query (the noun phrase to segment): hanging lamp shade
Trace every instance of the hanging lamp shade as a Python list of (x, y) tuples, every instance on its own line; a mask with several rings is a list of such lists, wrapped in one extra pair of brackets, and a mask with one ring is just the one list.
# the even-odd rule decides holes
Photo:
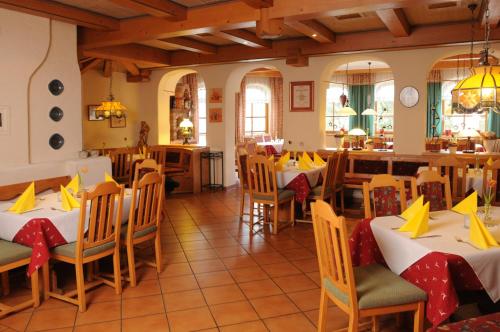
[(362, 113), (362, 115), (377, 115), (376, 111), (374, 109), (369, 108), (365, 109)]
[(347, 106), (342, 107), (338, 112), (337, 114), (340, 116), (356, 116), (357, 114), (355, 110), (347, 105)]
[(109, 118), (111, 116), (122, 117), (126, 113), (124, 113), (127, 109), (121, 102), (117, 101), (113, 100), (115, 99), (110, 98), (110, 100), (101, 102), (100, 106), (96, 108), (96, 111), (99, 111), (105, 118)]

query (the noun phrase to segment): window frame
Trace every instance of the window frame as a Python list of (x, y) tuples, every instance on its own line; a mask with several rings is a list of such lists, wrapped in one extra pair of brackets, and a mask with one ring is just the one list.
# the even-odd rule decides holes
[[(244, 133), (245, 137), (253, 137), (266, 134), (269, 134), (270, 124), (270, 111), (271, 95), (271, 91), (270, 87), (264, 84), (258, 83), (251, 83), (246, 86), (245, 116), (244, 121)], [(249, 94), (248, 91), (253, 89), (262, 91), (264, 98), (262, 99), (252, 101), (248, 99)], [(265, 123), (265, 132), (254, 130), (254, 119), (264, 119)], [(258, 104), (263, 104), (265, 108), (265, 112), (264, 116), (254, 116), (254, 107)], [(246, 131), (247, 125), (247, 121), (250, 121), (250, 131)]]

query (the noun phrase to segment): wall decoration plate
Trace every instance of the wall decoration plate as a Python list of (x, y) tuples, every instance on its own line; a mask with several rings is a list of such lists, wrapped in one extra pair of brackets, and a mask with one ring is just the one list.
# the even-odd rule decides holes
[(49, 83), (48, 88), (52, 95), (56, 96), (60, 95), (64, 91), (64, 87), (63, 83), (59, 80), (58, 79), (54, 79)]
[(61, 108), (60, 108), (56, 106), (52, 108), (49, 113), (49, 117), (54, 121), (58, 122), (59, 121), (63, 118), (64, 114), (64, 113)]
[(49, 145), (55, 150), (57, 150), (61, 148), (64, 144), (64, 140), (63, 136), (57, 133), (51, 136), (49, 140)]
[(415, 87), (411, 86), (406, 86), (401, 90), (399, 98), (402, 105), (408, 108), (411, 108), (418, 104), (419, 98), (419, 93), (417, 89)]

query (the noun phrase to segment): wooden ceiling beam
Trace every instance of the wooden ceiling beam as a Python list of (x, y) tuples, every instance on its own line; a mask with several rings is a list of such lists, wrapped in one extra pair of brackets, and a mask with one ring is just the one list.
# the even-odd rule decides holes
[[(244, 61), (259, 59), (279, 59), (286, 58), (290, 49), (301, 49), (301, 54), (310, 56), (331, 54), (363, 52), (379, 50), (392, 50), (435, 47), (457, 44), (466, 45), (470, 39), (470, 26), (468, 22), (442, 25), (422, 26), (414, 27), (411, 36), (404, 38), (394, 37), (391, 32), (384, 30), (368, 31), (354, 33), (338, 34), (336, 38), (336, 43), (320, 44), (309, 38), (300, 38), (288, 40), (274, 40), (272, 49), (260, 48), (250, 49), (241, 45), (220, 46), (217, 54), (200, 57), (189, 52), (177, 51), (171, 52), (171, 66), (179, 66)], [(500, 29), (491, 30), (491, 41), (500, 41)], [(475, 37), (477, 41), (484, 33), (477, 28)]]
[(250, 47), (261, 48), (261, 47), (268, 48), (272, 47), (272, 41), (262, 39), (258, 37), (253, 33), (246, 30), (240, 29), (238, 30), (233, 30), (214, 32), (213, 35), (230, 41)]
[(114, 3), (120, 6), (144, 13), (154, 16), (164, 18), (168, 18), (174, 20), (185, 20), (187, 16), (187, 8), (172, 1), (168, 0), (110, 0)]
[(111, 77), (113, 70), (113, 62), (109, 60), (105, 60), (103, 70), (103, 76), (106, 77)]
[(217, 54), (217, 47), (211, 44), (206, 43), (188, 38), (184, 37), (173, 37), (175, 38), (162, 39), (157, 42), (161, 43), (165, 43), (169, 46), (178, 48), (192, 52), (204, 54)]
[(93, 59), (90, 61), (88, 61), (84, 63), (80, 66), (80, 71), (81, 75), (94, 68), (95, 68), (102, 63), (103, 60), (101, 59)]
[(103, 30), (118, 30), (120, 26), (119, 20), (111, 17), (94, 13), (93, 12), (62, 4), (54, 1), (48, 0), (0, 0), (0, 8), (12, 10), (65, 22), (81, 26), (92, 29)]
[(404, 12), (400, 7), (395, 9), (391, 9), (377, 10), (376, 12), (378, 16), (391, 33), (396, 37), (408, 37), (411, 32), (411, 28), (409, 23)]
[(266, 39), (273, 39), (282, 36), (284, 29), (284, 18), (282, 17), (274, 18), (270, 17), (269, 12), (269, 8), (261, 8), (260, 11), (260, 19), (256, 23), (256, 34), (259, 38)]
[(285, 20), (285, 24), (290, 27), (299, 32), (321, 43), (335, 43), (335, 33), (319, 22), (311, 19), (311, 20), (298, 21), (290, 20)]
[(273, 0), (241, 0), (249, 6), (256, 9), (264, 8), (268, 8), (273, 6)]
[(120, 61), (120, 62), (130, 74), (136, 76), (140, 74), (140, 70), (134, 63), (127, 61)]
[(134, 44), (123, 45), (113, 46), (88, 50), (83, 50), (82, 52), (84, 56), (88, 56), (121, 62), (126, 61), (147, 66), (154, 67), (168, 66), (170, 62), (169, 52), (160, 49), (142, 45)]

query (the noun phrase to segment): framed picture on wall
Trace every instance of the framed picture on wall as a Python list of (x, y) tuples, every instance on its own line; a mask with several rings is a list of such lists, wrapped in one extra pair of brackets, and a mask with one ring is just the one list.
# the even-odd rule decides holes
[(314, 81), (299, 81), (295, 82), (290, 82), (290, 112), (310, 112), (314, 111)]
[(97, 116), (96, 113), (96, 109), (101, 105), (88, 105), (88, 121), (103, 121), (105, 117), (101, 116)]
[(211, 123), (222, 122), (222, 108), (211, 108), (210, 107), (208, 116), (209, 118), (209, 122)]
[(125, 128), (126, 126), (126, 117), (122, 116), (122, 117), (111, 116), (110, 119), (110, 127), (113, 128)]
[(223, 92), (222, 88), (212, 88), (210, 89), (209, 90), (209, 103), (218, 104), (223, 102)]

